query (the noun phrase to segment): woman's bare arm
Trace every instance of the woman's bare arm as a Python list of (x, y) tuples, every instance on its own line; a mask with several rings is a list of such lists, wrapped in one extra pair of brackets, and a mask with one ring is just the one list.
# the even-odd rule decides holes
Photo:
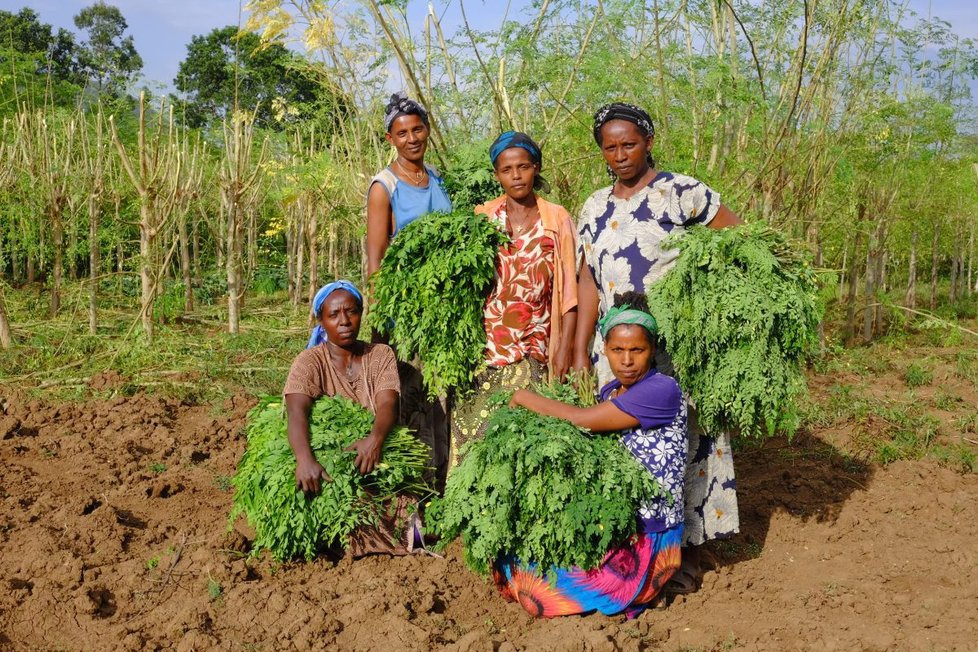
[(368, 278), (379, 269), (382, 260), (388, 246), (391, 233), (392, 211), (389, 197), (383, 184), (377, 182), (372, 185), (368, 193), (367, 208), (367, 227), (366, 242), (367, 272)]
[(594, 406), (582, 408), (544, 397), (524, 389), (515, 392), (510, 402), (511, 407), (521, 406), (537, 413), (566, 420), (580, 427), (597, 432), (614, 431), (637, 427), (639, 423), (636, 418), (624, 412), (610, 401), (605, 401)]

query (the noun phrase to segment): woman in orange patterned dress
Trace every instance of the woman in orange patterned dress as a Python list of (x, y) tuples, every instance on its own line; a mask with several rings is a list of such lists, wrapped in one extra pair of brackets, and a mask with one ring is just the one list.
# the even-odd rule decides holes
[(500, 134), (489, 150), (495, 175), (505, 194), (476, 208), (476, 213), (485, 215), (510, 235), (510, 242), (501, 246), (497, 257), (495, 285), (486, 303), (484, 315), (487, 343), (485, 354), (488, 367), (476, 380), (475, 394), (453, 410), (453, 461), (457, 464), (460, 445), (482, 435), (487, 414), (486, 400), (499, 389), (520, 389), (547, 376), (561, 379), (570, 368), (573, 357), (573, 342), (577, 315), (576, 230), (566, 209), (539, 197), (535, 191), (549, 189), (541, 175), (542, 155), (540, 147), (526, 134), (510, 131)]

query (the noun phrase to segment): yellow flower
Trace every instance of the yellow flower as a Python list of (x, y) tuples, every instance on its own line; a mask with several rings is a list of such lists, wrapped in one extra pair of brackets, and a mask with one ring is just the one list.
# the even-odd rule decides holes
[(483, 418), (489, 417), (488, 416), (488, 414), (487, 410), (483, 410), (480, 412), (480, 416)]

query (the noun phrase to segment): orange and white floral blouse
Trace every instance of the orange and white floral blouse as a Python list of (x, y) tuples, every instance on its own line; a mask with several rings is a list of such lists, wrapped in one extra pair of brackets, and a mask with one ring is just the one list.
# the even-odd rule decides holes
[[(576, 232), (566, 210), (559, 206), (538, 198), (540, 218), (531, 230), (501, 247), (497, 261), (496, 284), (486, 303), (484, 315), (487, 338), (486, 360), (489, 365), (500, 367), (531, 357), (543, 363), (549, 363), (561, 340), (560, 320), (563, 315), (577, 306), (577, 281), (575, 265), (576, 245)], [(506, 219), (505, 200), (504, 196), (478, 207), (476, 211), (505, 227)]]

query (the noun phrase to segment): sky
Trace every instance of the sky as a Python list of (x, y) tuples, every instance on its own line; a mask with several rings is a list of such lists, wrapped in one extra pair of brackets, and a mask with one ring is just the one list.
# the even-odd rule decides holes
[[(205, 34), (216, 28), (238, 23), (239, 9), (247, 1), (229, 0), (107, 0), (108, 4), (118, 7), (127, 21), (137, 49), (144, 61), (144, 83), (154, 90), (170, 90), (180, 62), (185, 58), (187, 45), (193, 36)], [(920, 15), (932, 15), (948, 21), (959, 36), (978, 39), (978, 3), (971, 0), (909, 0), (910, 7)], [(36, 10), (42, 22), (75, 31), (72, 19), (83, 7), (93, 4), (95, 0), (0, 0), (0, 9), (15, 12), (26, 6)], [(500, 0), (468, 0), (465, 6), (472, 29), (485, 30), (498, 27), (501, 19)], [(433, 0), (439, 16), (444, 12), (443, 27), (449, 33), (459, 24), (457, 2)], [(413, 28), (419, 33), (422, 28), (427, 2), (420, 0), (409, 0), (408, 9)], [(511, 0), (510, 18), (526, 17), (531, 0)]]

